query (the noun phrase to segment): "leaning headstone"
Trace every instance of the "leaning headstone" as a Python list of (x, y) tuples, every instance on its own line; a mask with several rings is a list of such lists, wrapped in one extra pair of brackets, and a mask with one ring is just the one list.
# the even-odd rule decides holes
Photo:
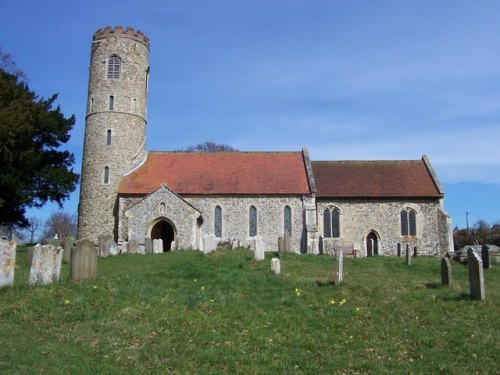
[(118, 255), (119, 251), (118, 250), (118, 246), (116, 242), (112, 239), (109, 239), (104, 245), (105, 253), (106, 251), (109, 256), (114, 256)]
[(11, 241), (0, 239), (0, 287), (6, 286), (10, 286), (14, 285), (15, 260), (16, 256), (16, 243), (13, 241)]
[(451, 263), (449, 257), (444, 256), (441, 260), (441, 277), (442, 285), (451, 285), (452, 279), (452, 272)]
[(280, 259), (278, 258), (272, 258), (271, 263), (271, 272), (276, 275), (280, 275), (281, 271), (280, 264)]
[(483, 245), (481, 251), (481, 257), (483, 264), (483, 268), (486, 269), (490, 268), (490, 263), (489, 248), (487, 245)]
[(411, 255), (408, 243), (406, 246), (406, 263), (409, 267), (411, 264)]
[(75, 241), (74, 237), (70, 236), (68, 237), (66, 237), (64, 243), (64, 249), (63, 260), (65, 263), (69, 263), (70, 261), (72, 249), (75, 247)]
[(60, 246), (56, 247), (51, 245), (37, 245), (34, 249), (32, 262), (29, 279), (29, 284), (37, 284), (46, 285), (59, 280), (62, 260), (64, 250)]
[(153, 253), (153, 242), (151, 238), (147, 237), (146, 239), (145, 237), (145, 252), (146, 254), (150, 254)]
[(113, 236), (108, 234), (104, 234), (106, 235), (102, 235), (98, 236), (98, 243), (99, 251), (98, 253), (99, 257), (106, 257), (109, 255), (108, 252), (108, 247), (107, 249), (106, 244), (109, 240), (113, 239)]
[(254, 239), (254, 249), (255, 247), (254, 254), (254, 259), (258, 261), (264, 260), (265, 259), (264, 246), (264, 241), (263, 241), (261, 236), (255, 236)]
[(284, 238), (284, 245), (285, 249), (283, 250), (287, 253), (290, 253), (291, 251), (291, 242), (290, 233), (287, 231), (285, 231)]
[(92, 241), (85, 239), (77, 242), (76, 248), (73, 249), (70, 265), (70, 279), (74, 281), (81, 280), (96, 279), (97, 275), (97, 251)]
[(338, 285), (343, 282), (343, 261), (344, 253), (342, 248), (338, 248), (336, 252), (335, 269), (335, 285)]
[(473, 249), (469, 248), (467, 252), (468, 256), (468, 269), (469, 279), (470, 293), (470, 297), (474, 299), (484, 300), (485, 298), (484, 280), (483, 269), (482, 261)]
[(285, 253), (285, 246), (284, 237), (280, 236), (278, 238), (278, 252), (281, 256), (282, 255)]

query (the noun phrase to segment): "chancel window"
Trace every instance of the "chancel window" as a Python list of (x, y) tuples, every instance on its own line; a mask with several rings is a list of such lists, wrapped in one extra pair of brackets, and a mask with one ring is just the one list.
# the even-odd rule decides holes
[(119, 79), (120, 77), (121, 63), (121, 59), (117, 56), (111, 56), (108, 60), (108, 65), (107, 78), (110, 79)]
[(284, 233), (289, 233), (287, 234), (291, 235), (292, 227), (291, 213), (291, 209), (289, 206), (285, 206), (284, 211)]
[(220, 206), (216, 206), (215, 208), (214, 215), (214, 235), (217, 237), (222, 237), (222, 210)]
[(401, 211), (400, 215), (401, 227), (401, 235), (404, 236), (416, 236), (417, 234), (416, 221), (416, 211), (410, 208)]
[(324, 210), (323, 215), (323, 224), (324, 230), (323, 232), (324, 238), (336, 238), (340, 237), (340, 212), (338, 208), (333, 207), (333, 208), (329, 207)]
[(256, 236), (257, 234), (257, 211), (255, 207), (253, 206), (251, 206), (249, 210), (249, 236), (252, 237)]

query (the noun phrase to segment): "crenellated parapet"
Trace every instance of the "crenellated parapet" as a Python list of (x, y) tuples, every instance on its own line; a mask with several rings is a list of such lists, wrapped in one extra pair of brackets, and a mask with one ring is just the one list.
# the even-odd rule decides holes
[(95, 41), (111, 37), (117, 37), (128, 38), (144, 44), (148, 49), (150, 45), (148, 37), (144, 35), (141, 31), (137, 30), (137, 31), (130, 27), (124, 28), (121, 26), (115, 26), (115, 28), (108, 26), (107, 27), (99, 29), (94, 33), (93, 37), (93, 41)]

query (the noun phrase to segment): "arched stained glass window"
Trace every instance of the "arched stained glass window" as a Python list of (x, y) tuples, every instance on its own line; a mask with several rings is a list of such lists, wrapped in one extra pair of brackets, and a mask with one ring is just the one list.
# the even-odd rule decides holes
[(331, 236), (331, 218), (330, 211), (329, 209), (325, 209), (323, 214), (324, 230), (324, 238), (330, 238)]
[(292, 226), (291, 209), (289, 206), (285, 206), (284, 211), (284, 233), (288, 233), (290, 236), (292, 231)]
[(324, 238), (340, 238), (340, 212), (338, 208), (330, 208), (325, 209), (323, 213), (324, 234)]
[(120, 77), (121, 63), (121, 59), (117, 56), (111, 56), (108, 60), (108, 65), (107, 78), (110, 79), (119, 79)]
[(220, 206), (216, 206), (215, 208), (214, 215), (214, 233), (216, 237), (222, 237), (222, 210)]
[(401, 211), (400, 215), (401, 225), (401, 235), (404, 236), (416, 236), (417, 234), (416, 221), (416, 211), (410, 208)]
[(249, 236), (252, 237), (256, 236), (257, 234), (257, 209), (253, 206), (251, 206), (249, 210)]

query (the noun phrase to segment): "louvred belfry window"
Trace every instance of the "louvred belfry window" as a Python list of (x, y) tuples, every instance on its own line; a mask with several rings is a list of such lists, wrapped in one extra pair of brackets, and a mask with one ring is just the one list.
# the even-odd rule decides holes
[(117, 56), (111, 56), (108, 60), (108, 67), (107, 78), (110, 79), (119, 79), (120, 77), (121, 63), (121, 59)]

